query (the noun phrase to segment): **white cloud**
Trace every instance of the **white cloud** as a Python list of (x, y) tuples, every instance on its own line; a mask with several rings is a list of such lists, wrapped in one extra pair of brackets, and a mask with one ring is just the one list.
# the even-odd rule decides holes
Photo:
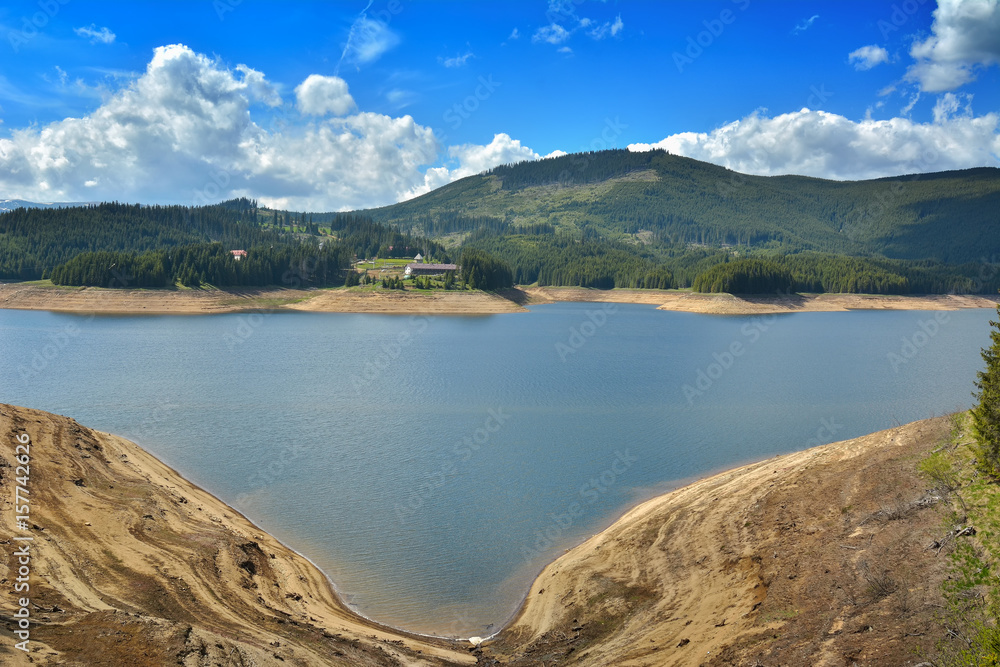
[(799, 111), (771, 117), (756, 113), (707, 133), (688, 132), (672, 135), (655, 144), (631, 144), (629, 150), (647, 150), (656, 147), (678, 154), (718, 164), (740, 172), (763, 175), (796, 174), (842, 180), (852, 180), (980, 166), (1000, 166), (1000, 114), (992, 113), (979, 117), (968, 115), (958, 117), (942, 112), (935, 123), (917, 123), (905, 118), (853, 121), (835, 114), (803, 109)]
[(814, 15), (809, 18), (802, 21), (793, 28), (792, 34), (796, 34), (808, 30), (812, 25), (819, 17), (819, 15)]
[(585, 31), (587, 35), (597, 42), (609, 36), (617, 36), (625, 26), (619, 13), (613, 22), (608, 21), (600, 23), (588, 17), (580, 17), (577, 13), (576, 8), (583, 0), (549, 0), (546, 15), (549, 24), (536, 30), (532, 37), (532, 43), (544, 42), (555, 45), (561, 45), (579, 31)]
[(439, 57), (438, 62), (447, 68), (458, 68), (464, 66), (469, 59), (474, 57), (473, 53), (470, 51), (462, 55), (457, 55), (450, 58), (445, 58)]
[(543, 26), (536, 31), (532, 38), (532, 43), (545, 42), (555, 45), (561, 44), (568, 39), (572, 33), (559, 24), (554, 23), (547, 26)]
[[(623, 22), (619, 14), (613, 22), (606, 22), (596, 26), (586, 33), (593, 39), (599, 41), (609, 36), (617, 36), (624, 26)], [(584, 27), (591, 24), (588, 18), (581, 21), (581, 26)], [(587, 22), (585, 26), (584, 21)]]
[(404, 108), (412, 104), (417, 101), (418, 96), (415, 92), (408, 90), (396, 88), (389, 90), (386, 94), (386, 99), (398, 109)]
[(349, 93), (347, 84), (342, 78), (312, 74), (305, 79), (295, 90), (299, 110), (307, 114), (321, 116), (330, 113), (339, 116), (345, 115), (355, 108), (355, 102)]
[(868, 70), (880, 64), (889, 62), (889, 56), (888, 52), (885, 48), (874, 45), (868, 45), (859, 48), (852, 52), (848, 56), (849, 62), (853, 64), (856, 70)]
[(337, 74), (341, 64), (345, 62), (358, 66), (369, 64), (376, 61), (386, 52), (398, 45), (400, 41), (399, 36), (382, 21), (368, 18), (364, 10), (352, 24), (339, 62), (336, 69)]
[(91, 44), (95, 44), (99, 43), (106, 44), (112, 44), (115, 40), (117, 36), (106, 27), (97, 28), (95, 24), (85, 27), (75, 28), (74, 31), (78, 36), (84, 37), (89, 39)]
[(611, 27), (611, 36), (617, 36), (625, 26), (622, 20), (620, 15), (618, 15), (615, 20)]
[(427, 169), (422, 183), (415, 185), (402, 199), (408, 199), (424, 194), (455, 180), (480, 173), (498, 165), (540, 159), (539, 155), (505, 133), (500, 133), (495, 135), (492, 141), (486, 145), (466, 144), (448, 147), (448, 156), (459, 165), (455, 168), (437, 167)]
[(912, 94), (909, 101), (905, 106), (900, 109), (900, 114), (904, 116), (908, 116), (916, 104), (919, 100), (921, 96), (919, 91)]
[(540, 156), (528, 147), (522, 145), (520, 141), (512, 138), (504, 132), (495, 135), (492, 141), (486, 145), (465, 144), (451, 147), (447, 151), (451, 158), (458, 160), (461, 166), (452, 172), (453, 179), (476, 174), (501, 164), (506, 164), (530, 160), (537, 160)]
[(516, 40), (520, 38), (520, 34), (518, 28), (514, 27), (508, 38), (510, 40)]
[[(359, 112), (343, 117), (321, 117), (303, 126), (262, 73), (242, 65), (231, 69), (180, 44), (157, 48), (144, 74), (113, 94), (90, 115), (12, 131), (10, 138), (0, 139), (0, 192), (7, 196), (43, 201), (112, 199), (160, 203), (203, 204), (241, 195), (255, 197), (265, 204), (304, 210), (340, 210), (385, 205), (503, 162), (538, 158), (537, 154), (506, 135), (497, 135), (486, 147), (468, 144), (448, 149), (448, 166), (438, 166), (443, 150), (432, 129), (416, 123), (412, 117)], [(350, 96), (338, 78), (309, 76), (296, 90), (298, 108), (308, 113), (344, 112)], [(273, 106), (273, 123), (256, 122), (261, 103)]]
[(943, 92), (956, 89), (976, 79), (976, 69), (1000, 64), (1000, 0), (940, 0), (933, 14), (932, 34), (923, 41), (915, 41), (909, 53), (917, 61), (907, 71), (906, 80), (917, 83), (924, 92)]
[[(972, 94), (958, 95), (954, 93), (947, 93), (938, 98), (933, 111), (934, 122), (940, 124), (945, 123), (957, 115), (960, 109), (962, 110), (962, 117), (968, 118), (972, 118), (973, 114), (971, 106), (972, 98)], [(965, 103), (965, 107), (962, 107), (962, 102), (963, 98)]]
[(557, 52), (562, 53), (568, 55), (572, 54), (573, 52), (572, 48), (568, 46), (564, 46), (557, 49)]

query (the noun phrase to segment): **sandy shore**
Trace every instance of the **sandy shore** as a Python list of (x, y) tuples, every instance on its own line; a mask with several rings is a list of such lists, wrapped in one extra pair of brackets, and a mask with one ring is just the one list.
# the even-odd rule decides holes
[[(0, 404), (0, 432), (6, 440), (0, 455), (0, 536), (33, 536), (31, 563), (32, 664), (141, 665), (180, 664), (412, 665), (605, 666), (785, 664), (789, 665), (916, 664), (915, 649), (930, 651), (944, 633), (939, 612), (948, 560), (926, 547), (943, 533), (944, 503), (916, 473), (916, 462), (948, 438), (950, 420), (937, 418), (744, 466), (697, 482), (637, 506), (609, 528), (550, 564), (537, 578), (513, 623), (472, 653), (468, 645), (408, 635), (356, 616), (337, 599), (323, 573), (210, 494), (191, 484), (135, 444), (49, 413)], [(31, 437), (31, 528), (27, 532), (14, 526), (15, 438), (24, 432)], [(9, 630), (0, 648), (2, 664), (28, 664), (27, 656), (13, 648), (10, 604), (0, 618)], [(16, 570), (13, 557), (0, 562), (0, 577), (9, 597)], [(894, 583), (884, 594), (872, 594), (873, 575)]]
[[(145, 666), (176, 665), (326, 665), (361, 666), (474, 664), (468, 652), (448, 642), (410, 636), (364, 620), (342, 606), (322, 572), (213, 496), (190, 483), (132, 442), (82, 426), (70, 419), (35, 410), (0, 404), (0, 487), (3, 497), (0, 532), (7, 556), (19, 545), (10, 536), (30, 536), (30, 656), (14, 648), (12, 590), (18, 561), (5, 557), (2, 562), (4, 640), (0, 643), (0, 665), (53, 664)], [(15, 528), (15, 468), (15, 439), (22, 433), (30, 436), (30, 531)]]
[(954, 310), (966, 308), (995, 308), (1000, 298), (975, 295), (924, 295), (910, 296), (843, 294), (752, 295), (708, 294), (674, 290), (644, 290), (626, 289), (600, 290), (571, 287), (525, 288), (531, 303), (567, 301), (634, 303), (654, 305), (663, 310), (709, 314), (746, 315), (800, 312), (830, 312), (854, 310)]
[[(917, 461), (948, 438), (949, 419), (939, 418), (775, 458), (713, 476), (637, 506), (609, 528), (547, 566), (534, 583), (518, 616), (483, 652), (507, 665), (665, 666), (670, 665), (916, 665), (918, 649), (928, 654), (945, 632), (941, 624), (941, 582), (947, 574), (947, 564), (926, 546), (944, 533), (945, 505), (916, 474)], [(892, 583), (883, 591), (873, 591), (873, 580)]]
[(92, 288), (68, 288), (30, 283), (0, 283), (0, 308), (42, 310), (91, 314), (205, 314), (243, 312), (258, 310), (289, 310), (326, 312), (404, 314), (481, 315), (526, 311), (525, 306), (557, 302), (611, 302), (655, 305), (664, 310), (712, 314), (745, 315), (816, 311), (841, 311), (861, 309), (926, 310), (996, 307), (999, 298), (953, 295), (893, 296), (842, 294), (825, 294), (778, 296), (737, 296), (726, 294), (702, 294), (685, 291), (617, 289), (603, 290), (569, 287), (535, 287), (504, 290), (497, 294), (468, 291), (407, 292), (364, 289), (331, 289), (315, 290), (277, 289), (216, 290), (127, 290)]

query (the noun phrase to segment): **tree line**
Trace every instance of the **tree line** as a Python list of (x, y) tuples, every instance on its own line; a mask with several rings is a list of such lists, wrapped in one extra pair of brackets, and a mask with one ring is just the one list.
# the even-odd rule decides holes
[(320, 249), (317, 245), (255, 246), (247, 250), (246, 256), (238, 261), (228, 249), (220, 244), (194, 244), (139, 253), (114, 251), (99, 251), (82, 253), (54, 269), (49, 276), (54, 284), (79, 286), (163, 288), (181, 284), (189, 287), (212, 286), (218, 287), (261, 286), (321, 287), (343, 285), (350, 266), (350, 254), (341, 246), (327, 245)]

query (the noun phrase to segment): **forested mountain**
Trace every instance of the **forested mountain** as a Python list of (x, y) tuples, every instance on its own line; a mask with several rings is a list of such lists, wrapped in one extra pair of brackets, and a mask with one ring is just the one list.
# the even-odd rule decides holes
[[(259, 208), (255, 201), (243, 198), (205, 207), (153, 206), (113, 203), (63, 208), (19, 208), (0, 215), (0, 279), (29, 280), (52, 278), (57, 284), (132, 287), (161, 287), (176, 284), (195, 285), (206, 283), (218, 286), (272, 285), (341, 285), (352, 256), (408, 257), (419, 251), (447, 259), (449, 254), (436, 243), (356, 215), (333, 215), (321, 232), (318, 223), (309, 221), (307, 215)], [(248, 250), (247, 257), (241, 261), (232, 257), (231, 249)]]
[(433, 237), (456, 232), (471, 232), (487, 223), (514, 232), (539, 224), (551, 225), (555, 232), (580, 235), (589, 229), (606, 238), (647, 243), (656, 240), (676, 244), (731, 245), (793, 252), (802, 250), (863, 256), (874, 255), (902, 259), (931, 259), (952, 263), (976, 261), (999, 252), (1000, 169), (984, 168), (863, 181), (841, 182), (796, 176), (750, 176), (660, 150), (639, 153), (613, 150), (571, 155), (499, 167), (480, 175), (469, 177), (412, 200), (364, 212), (374, 219)]
[[(310, 273), (310, 285), (339, 284), (350, 257), (411, 257), (418, 252), (444, 263), (475, 256), (480, 267), (475, 282), (505, 284), (507, 272), (517, 284), (652, 288), (689, 287), (707, 291), (758, 290), (778, 284), (799, 291), (902, 293), (997, 293), (1000, 281), (1000, 169), (985, 168), (854, 182), (838, 182), (795, 176), (751, 177), (659, 150), (640, 153), (614, 149), (502, 166), (397, 205), (355, 213), (310, 213), (266, 209), (245, 198), (205, 207), (157, 206), (111, 203), (65, 208), (21, 208), (0, 214), (0, 280), (51, 278), (65, 284), (107, 284), (125, 266), (133, 285), (209, 284), (220, 285), (277, 284), (286, 264), (322, 255), (324, 271)], [(232, 249), (254, 249), (254, 261), (240, 264), (228, 252)]]
[[(517, 283), (619, 286), (692, 285), (698, 275), (718, 264), (745, 257), (767, 258), (791, 274), (797, 289), (816, 291), (936, 292), (995, 292), (999, 283), (996, 266), (1000, 259), (1000, 168), (983, 168), (862, 181), (840, 182), (796, 176), (750, 176), (660, 150), (639, 153), (611, 149), (503, 166), (456, 182), (409, 201), (363, 212), (376, 220), (447, 243), (485, 249), (510, 263)], [(699, 287), (724, 284), (714, 280), (697, 283)]]

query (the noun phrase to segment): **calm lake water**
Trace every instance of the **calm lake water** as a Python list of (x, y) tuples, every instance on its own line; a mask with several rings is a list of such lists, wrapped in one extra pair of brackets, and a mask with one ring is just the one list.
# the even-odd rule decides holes
[(973, 383), (995, 311), (806, 313), (765, 317), (724, 317), (656, 311), (652, 306), (565, 303), (533, 307), (530, 313), (477, 317), (433, 317), (300, 313), (199, 316), (92, 317), (0, 309), (0, 401), (48, 410), (135, 440), (194, 482), (208, 489), (323, 568), (354, 608), (376, 620), (415, 631), (451, 636), (487, 635), (509, 619), (539, 568), (573, 544), (605, 527), (630, 506), (696, 475), (972, 406)]

